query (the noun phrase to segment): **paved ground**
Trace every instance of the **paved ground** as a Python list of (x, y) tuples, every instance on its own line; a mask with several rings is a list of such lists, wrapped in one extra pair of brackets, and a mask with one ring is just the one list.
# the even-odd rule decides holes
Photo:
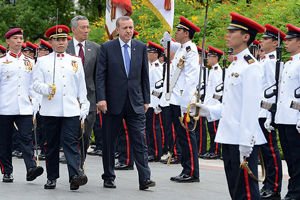
[[(156, 183), (156, 187), (150, 189), (146, 191), (142, 191), (138, 190), (137, 169), (128, 171), (116, 171), (117, 176), (116, 181), (117, 189), (109, 189), (101, 187), (103, 183), (101, 176), (103, 171), (102, 166), (102, 161), (101, 157), (95, 156), (88, 156), (86, 163), (86, 173), (89, 179), (87, 185), (81, 187), (76, 191), (70, 191), (69, 187), (67, 169), (66, 165), (60, 164), (60, 177), (57, 183), (57, 188), (54, 190), (46, 190), (42, 188), (46, 181), (46, 173), (32, 182), (26, 182), (25, 177), (26, 176), (24, 163), (22, 159), (13, 158), (14, 174), (15, 179), (13, 183), (6, 183), (0, 182), (0, 200), (36, 200), (34, 199), (43, 200), (67, 200), (86, 199), (90, 200), (99, 199), (107, 199), (116, 200), (114, 199), (147, 200), (161, 199), (166, 200), (186, 200), (190, 199), (211, 200), (223, 200), (230, 199), (227, 188), (223, 164), (222, 160), (206, 160), (200, 159), (200, 183), (175, 183), (170, 181), (169, 177), (180, 174), (181, 168), (180, 164), (168, 166), (160, 163), (150, 163), (150, 167), (152, 172), (152, 178)], [(288, 178), (287, 173), (286, 164), (284, 161), (284, 179), (283, 183), (282, 196), (286, 195), (287, 180)], [(45, 167), (45, 162), (41, 161), (41, 165)]]

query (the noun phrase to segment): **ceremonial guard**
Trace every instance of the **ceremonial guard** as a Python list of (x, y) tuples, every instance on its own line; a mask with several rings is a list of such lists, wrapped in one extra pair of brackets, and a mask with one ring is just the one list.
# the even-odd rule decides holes
[(14, 124), (18, 132), (17, 132), (27, 172), (26, 181), (32, 181), (43, 173), (43, 168), (37, 165), (34, 159), (34, 154), (31, 136), (33, 124), (32, 118), (34, 113), (36, 113), (38, 109), (38, 104), (35, 93), (32, 87), (32, 71), (34, 63), (33, 59), (25, 55), (20, 51), (23, 43), (23, 30), (20, 28), (14, 28), (7, 32), (4, 36), (9, 47), (9, 52), (0, 58), (0, 90), (1, 94), (0, 99), (0, 160), (1, 171), (3, 175), (3, 182), (13, 182), (12, 149), (12, 135)]
[(162, 88), (156, 89), (156, 84), (162, 80), (163, 68), (161, 64), (158, 59), (163, 51), (163, 47), (160, 46), (150, 41), (149, 40), (147, 49), (148, 51), (149, 68), (150, 90), (151, 98), (149, 108), (146, 114), (146, 131), (148, 151), (149, 156), (148, 157), (148, 161), (151, 162), (156, 161), (160, 161), (162, 154), (163, 154), (162, 149), (162, 137), (160, 121), (159, 114), (162, 110), (156, 107), (158, 107), (159, 100), (162, 94)]
[(46, 133), (47, 142), (46, 147), (46, 156), (47, 182), (44, 186), (45, 189), (54, 189), (56, 186), (56, 179), (59, 178), (59, 146), (61, 141), (66, 156), (69, 174), (70, 190), (76, 190), (81, 186), (87, 184), (87, 176), (80, 171), (80, 157), (78, 147), (77, 148), (80, 125), (80, 119), (83, 124), (89, 110), (89, 102), (86, 97), (87, 95), (84, 73), (81, 58), (64, 53), (67, 47), (67, 35), (70, 29), (64, 25), (58, 25), (48, 29), (45, 34), (53, 48), (54, 52), (39, 58), (34, 71), (34, 90), (38, 93), (43, 95), (41, 103), (40, 114), (44, 118), (44, 122)]
[[(220, 103), (221, 102), (214, 98), (213, 97), (214, 94), (221, 95), (222, 92), (217, 92), (216, 93), (215, 88), (222, 83), (222, 70), (218, 62), (223, 54), (224, 53), (220, 50), (211, 46), (209, 46), (208, 61), (208, 65), (212, 66), (211, 67), (208, 76), (207, 89), (204, 101), (204, 104), (210, 106), (216, 105)], [(219, 120), (215, 120), (217, 121), (207, 122), (207, 126), (210, 137), (210, 146), (209, 151), (202, 157), (205, 159), (217, 159), (221, 157), (221, 144), (218, 144), (215, 140), (216, 135), (219, 122)]]
[[(282, 150), (287, 164), (289, 177), (288, 184), (288, 191), (284, 199), (285, 200), (296, 200), (300, 199), (300, 139), (299, 135), (300, 131), (300, 116), (299, 111), (291, 108), (291, 101), (299, 102), (300, 100), (295, 97), (295, 91), (300, 85), (300, 28), (289, 24), (287, 25), (288, 31), (287, 35), (285, 38), (285, 48), (287, 52), (291, 55), (290, 59), (286, 62), (282, 71), (279, 86), (278, 92), (277, 109), (275, 116), (275, 124), (277, 124)], [(269, 115), (267, 121), (266, 119), (265, 127), (270, 130), (271, 122)]]
[[(204, 158), (204, 155), (207, 155), (207, 135), (206, 122), (205, 117), (200, 116), (198, 122), (197, 120), (197, 125), (195, 129), (196, 139), (197, 139), (198, 155), (199, 158)], [(208, 70), (207, 68), (204, 68), (201, 69), (201, 60), (202, 48), (198, 46), (197, 47), (197, 48), (199, 56), (199, 66), (200, 70), (205, 70), (204, 69), (206, 70), (206, 73), (202, 72), (202, 74), (201, 82), (204, 86), (206, 91), (207, 87), (207, 83), (205, 83), (203, 82), (207, 80)], [(204, 87), (200, 92), (201, 95), (204, 95)], [(208, 54), (208, 52), (209, 51), (205, 50), (205, 53)], [(204, 74), (206, 77), (204, 80), (203, 78)]]
[[(280, 195), (282, 183), (282, 165), (281, 158), (278, 145), (277, 136), (277, 130), (270, 130), (265, 129), (264, 124), (268, 116), (269, 112), (265, 109), (261, 109), (259, 116), (259, 123), (262, 130), (267, 141), (267, 143), (260, 146), (263, 156), (264, 163), (266, 167), (266, 178), (264, 182), (260, 193), (261, 195), (261, 199), (270, 199), (274, 200), (281, 199)], [(263, 91), (275, 84), (275, 73), (277, 57), (276, 52), (276, 45), (280, 46), (286, 35), (280, 31), (280, 37), (278, 40), (278, 29), (268, 24), (265, 25), (266, 30), (262, 38), (261, 43), (261, 48), (265, 53), (264, 57), (261, 57), (260, 63), (262, 67), (263, 71)], [(267, 99), (263, 97), (263, 101), (271, 103), (275, 103), (275, 97)]]
[(43, 55), (48, 55), (48, 54), (53, 52), (53, 50), (50, 44), (46, 41), (42, 39), (40, 39), (40, 45), (38, 49), (38, 57), (45, 56)]
[(34, 58), (37, 52), (37, 50), (36, 52), (37, 47), (36, 45), (31, 43), (32, 42), (26, 41), (26, 46), (23, 50), (25, 55), (29, 56), (33, 58)]
[[(230, 15), (232, 19), (228, 29), (229, 33), (227, 35), (226, 46), (233, 48), (234, 60), (227, 70), (224, 85), (223, 99), (222, 104), (218, 104), (213, 106), (207, 106), (204, 104), (197, 104), (200, 109), (200, 115), (206, 116), (209, 121), (220, 120), (215, 142), (222, 143), (222, 152), (226, 176), (230, 194), (232, 198), (239, 199), (260, 199), (260, 195), (259, 191), (258, 182), (248, 175), (246, 168), (240, 168), (240, 163), (243, 163), (246, 158), (250, 169), (257, 178), (258, 174), (258, 145), (266, 143), (263, 133), (259, 130), (258, 117), (260, 109), (260, 104), (262, 97), (262, 82), (263, 74), (262, 69), (257, 60), (253, 57), (247, 47), (254, 41), (256, 34), (264, 32), (264, 28), (257, 23), (241, 15), (232, 12)], [(190, 110), (194, 109), (193, 105)]]
[[(179, 47), (176, 51), (175, 56), (172, 62), (174, 71), (172, 77), (170, 87), (170, 94), (167, 93), (167, 97), (171, 94), (170, 101), (171, 117), (179, 142), (182, 151), (181, 164), (183, 168), (181, 172), (178, 176), (171, 177), (170, 181), (183, 182), (199, 182), (199, 168), (197, 144), (195, 132), (186, 130), (180, 125), (179, 117), (183, 117), (183, 123), (192, 130), (193, 124), (193, 120), (188, 123), (186, 119), (187, 108), (191, 101), (195, 102), (195, 96), (194, 96), (199, 79), (199, 58), (196, 45), (191, 41), (196, 31), (197, 32), (201, 32), (199, 28), (187, 19), (181, 16), (180, 18), (180, 22), (177, 26), (177, 29), (175, 33), (175, 40), (181, 44), (171, 48)], [(164, 41), (170, 41), (170, 35), (166, 32), (164, 35)]]

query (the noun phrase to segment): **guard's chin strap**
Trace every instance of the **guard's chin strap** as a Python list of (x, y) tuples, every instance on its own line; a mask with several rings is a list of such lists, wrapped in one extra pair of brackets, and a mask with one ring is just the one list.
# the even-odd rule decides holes
[(258, 177), (255, 177), (255, 176), (251, 170), (248, 165), (248, 161), (247, 163), (246, 158), (245, 156), (243, 163), (240, 164), (240, 168), (245, 168), (247, 171), (250, 177), (257, 182), (263, 182), (265, 180), (266, 174), (264, 162), (262, 154), (260, 147), (258, 153), (258, 154), (260, 158), (262, 171), (262, 175), (261, 179), (258, 179)]

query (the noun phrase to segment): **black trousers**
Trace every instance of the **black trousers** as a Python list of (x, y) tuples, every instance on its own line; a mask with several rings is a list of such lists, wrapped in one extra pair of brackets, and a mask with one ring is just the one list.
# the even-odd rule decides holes
[(290, 178), (288, 181), (288, 192), (286, 196), (291, 198), (292, 199), (300, 199), (300, 137), (295, 125), (292, 125), (278, 124), (278, 128), (281, 145), (286, 162), (287, 163), (288, 171)]
[(13, 127), (14, 127), (13, 123), (15, 122), (18, 128), (17, 132), (23, 157), (27, 171), (30, 167), (31, 168), (36, 166), (36, 162), (34, 159), (34, 154), (32, 140), (31, 135), (33, 126), (32, 115), (0, 115), (0, 162), (1, 170), (2, 174), (9, 174), (13, 172), (12, 159), (12, 139)]
[(163, 154), (162, 149), (162, 139), (161, 128), (160, 123), (159, 114), (155, 114), (155, 113), (153, 108), (149, 108), (146, 114), (146, 133), (148, 150), (148, 154), (157, 158), (160, 158), (162, 155)]
[(146, 119), (145, 114), (136, 114), (132, 107), (128, 96), (127, 96), (124, 107), (120, 114), (116, 115), (108, 114), (103, 114), (103, 130), (102, 134), (103, 156), (102, 155), (104, 172), (102, 175), (102, 180), (114, 180), (116, 176), (114, 172), (115, 158), (115, 151), (117, 140), (122, 122), (124, 118), (128, 129), (129, 137), (130, 141), (133, 147), (133, 155), (134, 159), (138, 172), (140, 182), (147, 178), (150, 178), (150, 169), (148, 165), (148, 151), (145, 138), (145, 121)]
[(99, 114), (96, 114), (96, 119), (93, 127), (93, 131), (94, 133), (96, 146), (95, 150), (102, 150), (102, 137), (101, 139), (102, 135), (102, 114), (100, 111)]
[(16, 130), (16, 129), (13, 125), (12, 138), (12, 151), (16, 150), (20, 152), (21, 152), (21, 147), (18, 134), (18, 130)]
[[(198, 178), (199, 178), (199, 167), (198, 152), (197, 147), (196, 136), (194, 131), (192, 132), (187, 131), (182, 127), (180, 123), (179, 118), (181, 115), (181, 111), (180, 106), (170, 104), (171, 111), (171, 115), (172, 121), (174, 125), (175, 131), (178, 136), (179, 143), (182, 151), (181, 162), (183, 169), (181, 173)], [(185, 118), (184, 116), (184, 121), (183, 123), (191, 129), (193, 126), (193, 120), (192, 118), (190, 123), (185, 122)]]
[(128, 130), (125, 120), (123, 120), (123, 127), (122, 125), (119, 133), (118, 146), (118, 154), (119, 152), (118, 161), (121, 163), (128, 165), (133, 166), (134, 163), (133, 154), (132, 144), (130, 142)]
[(79, 174), (80, 164), (80, 156), (78, 146), (78, 138), (80, 126), (79, 116), (69, 117), (58, 117), (44, 116), (44, 126), (45, 124), (47, 142), (45, 148), (46, 146), (46, 161), (47, 175), (47, 179), (52, 180), (59, 178), (59, 152), (60, 142), (61, 142), (65, 155), (70, 179), (74, 175)]
[(197, 144), (198, 153), (203, 155), (204, 154), (207, 152), (207, 136), (206, 125), (206, 121), (204, 117), (200, 117), (198, 121), (197, 120), (197, 125), (195, 131), (196, 136)]
[(215, 142), (215, 139), (217, 132), (219, 121), (218, 119), (217, 121), (209, 122), (207, 122), (208, 131), (210, 136), (210, 144), (209, 153), (218, 154), (216, 155), (221, 155), (221, 144)]
[(263, 159), (265, 164), (266, 170), (266, 178), (264, 182), (263, 183), (263, 188), (269, 190), (281, 192), (282, 184), (282, 164), (277, 139), (277, 134), (276, 130), (269, 132), (265, 129), (264, 124), (266, 118), (259, 118), (259, 122), (261, 129), (262, 130), (267, 141), (267, 143), (260, 146), (263, 155)]
[[(241, 172), (240, 178), (241, 179), (237, 180), (239, 171), (240, 161), (239, 145), (223, 144), (223, 159), (226, 177), (229, 190), (231, 198), (233, 198), (236, 181), (239, 181), (236, 197), (236, 200), (260, 200), (260, 195), (259, 191), (258, 182), (255, 181), (250, 177), (245, 168)], [(257, 178), (258, 174), (258, 147), (254, 146), (251, 154), (249, 158), (247, 158), (248, 163), (249, 167), (253, 173)]]
[(85, 133), (83, 135), (83, 140), (79, 140), (80, 143), (79, 143), (81, 151), (81, 163), (83, 164), (85, 160), (88, 148), (89, 148), (91, 141), (91, 135), (93, 127), (96, 117), (96, 111), (92, 112), (89, 112), (89, 113), (86, 118), (84, 123), (85, 125)]
[(41, 150), (41, 154), (45, 154), (45, 150), (46, 134), (44, 124), (44, 120), (42, 116), (38, 113), (37, 112), (36, 118), (37, 122), (37, 126), (36, 130), (37, 134), (37, 140), (39, 141), (37, 141), (39, 145)]
[[(163, 147), (169, 150), (170, 152), (172, 147), (175, 139), (175, 132), (171, 117), (170, 105), (165, 107), (162, 107), (161, 117), (162, 127), (163, 127), (162, 130), (164, 134), (163, 141)], [(179, 158), (181, 158), (181, 149), (178, 141), (177, 140), (175, 147), (174, 145), (173, 153), (172, 157)]]

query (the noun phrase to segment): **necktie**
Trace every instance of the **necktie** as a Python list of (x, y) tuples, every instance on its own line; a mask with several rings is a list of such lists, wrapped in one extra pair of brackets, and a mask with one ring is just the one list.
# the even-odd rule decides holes
[(78, 53), (79, 57), (81, 57), (82, 61), (82, 65), (84, 65), (85, 58), (82, 46), (84, 46), (80, 43), (78, 44), (80, 48), (79, 51), (79, 55)]
[(129, 48), (128, 44), (125, 44), (124, 47), (124, 51), (125, 63), (126, 67), (125, 65), (126, 68), (127, 76), (129, 76), (130, 66), (130, 61), (131, 63), (128, 51), (128, 46)]

